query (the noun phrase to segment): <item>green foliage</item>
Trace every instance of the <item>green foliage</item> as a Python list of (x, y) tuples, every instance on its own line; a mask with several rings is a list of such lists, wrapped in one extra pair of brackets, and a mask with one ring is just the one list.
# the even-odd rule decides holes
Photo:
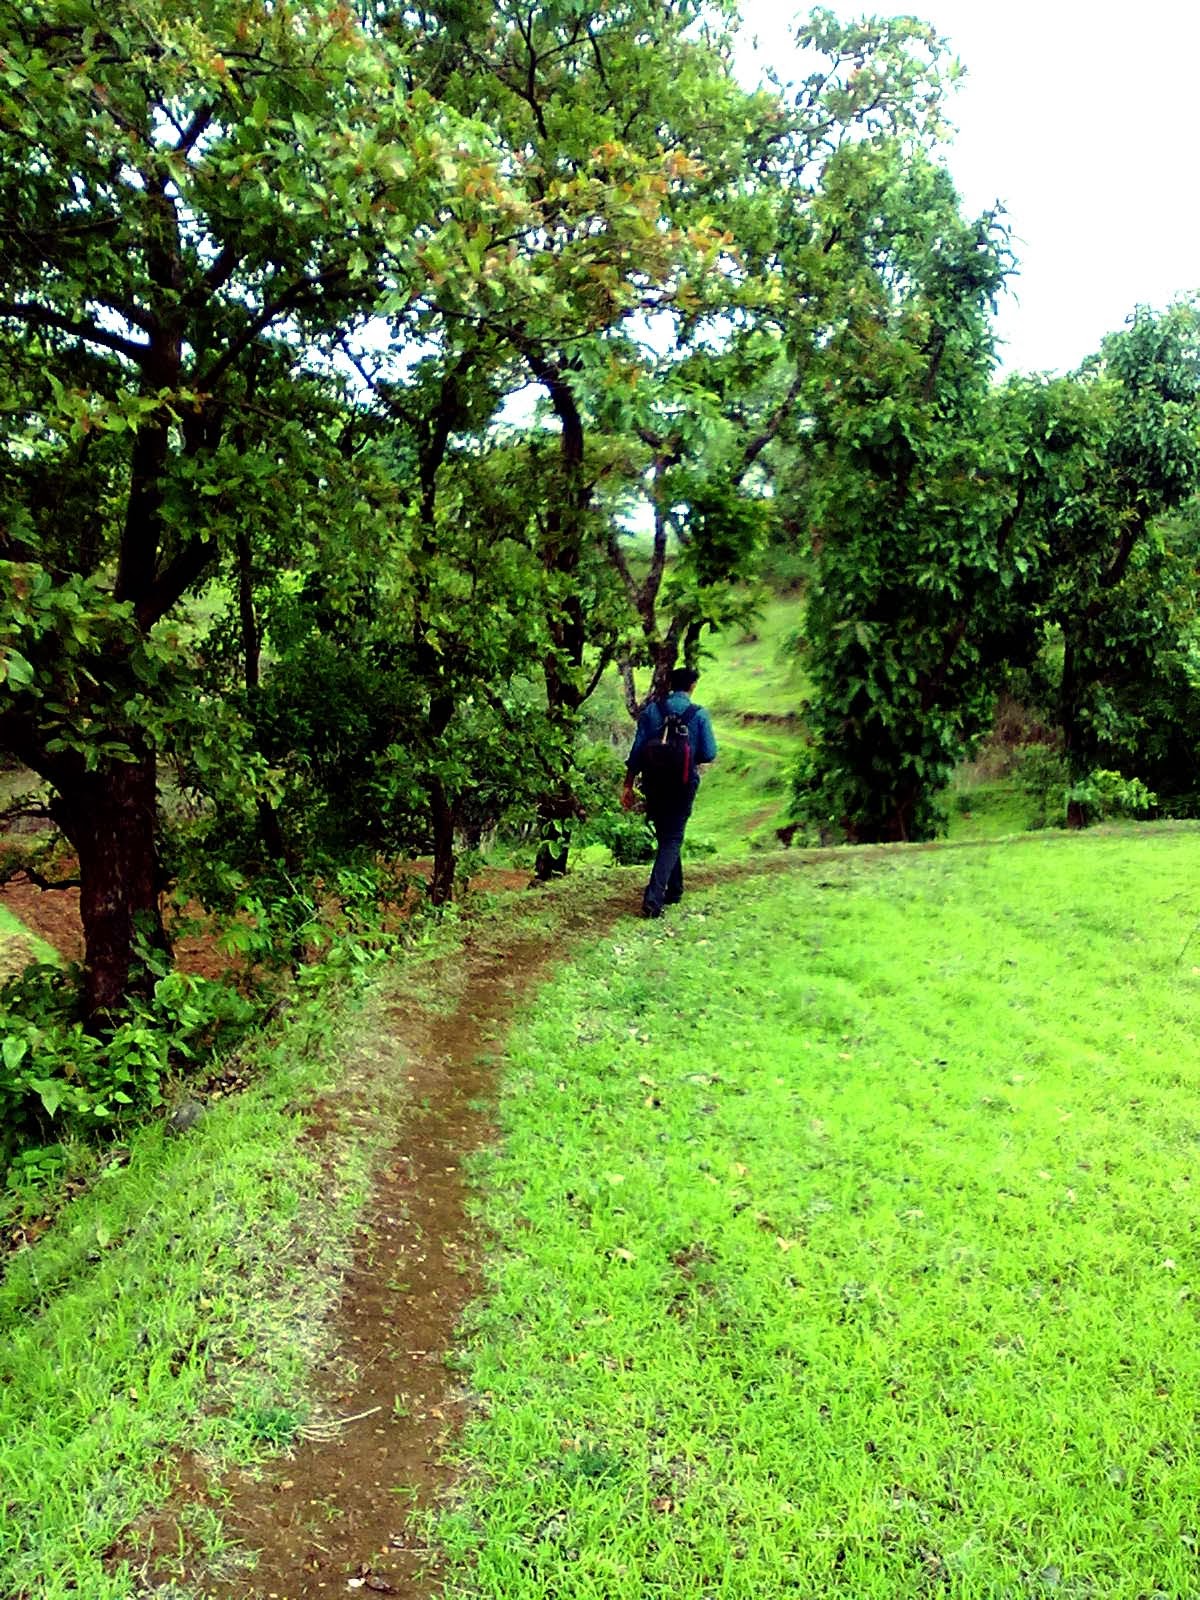
[(203, 1066), (218, 1048), (229, 1045), (252, 1021), (256, 1009), (228, 985), (164, 970), (155, 977), (147, 998), (134, 1001), (119, 1024), (102, 1031), (88, 1031), (82, 1018), (77, 970), (36, 965), (0, 988), (0, 1124), (4, 1129), (4, 1155), (23, 1137), (44, 1138), (48, 1130), (61, 1127), (75, 1132), (108, 1128), (161, 1103), (163, 1082), (173, 1070)]
[(1200, 307), (1186, 300), (1157, 315), (1142, 307), (1073, 378), (1050, 388), (1044, 400), (1043, 483), (1035, 507), (1047, 544), (1044, 613), (1063, 641), (1054, 705), (1073, 779), (1081, 783), (1098, 766), (1133, 774), (1185, 811), (1193, 808), (1200, 785), (1200, 765), (1193, 731), (1199, 711), (1195, 644), (1198, 601), (1194, 496), (1200, 471)]
[(966, 222), (945, 172), (902, 151), (850, 151), (831, 170), (823, 221), (830, 250), (850, 258), (831, 296), (832, 337), (815, 373), (811, 398), (818, 422), (810, 476), (813, 577), (808, 593), (806, 665), (814, 686), (811, 720), (815, 768), (795, 790), (796, 813), (855, 840), (923, 838), (939, 826), (935, 796), (990, 717), (999, 664), (1009, 656), (1008, 635), (1024, 626), (1020, 581), (1030, 559), (1014, 535), (1019, 416), (987, 386), (992, 355), (987, 309), (1008, 270), (1005, 238), (994, 216)]
[(656, 847), (654, 832), (643, 815), (614, 808), (590, 819), (586, 825), (577, 832), (575, 842), (580, 848), (595, 843), (605, 846), (610, 852), (614, 864), (619, 866), (642, 865), (653, 861)]
[(1157, 797), (1138, 779), (1125, 778), (1119, 772), (1103, 769), (1095, 769), (1081, 782), (1072, 785), (1067, 792), (1066, 799), (1080, 806), (1087, 821), (1102, 821), (1114, 818), (1145, 816), (1158, 807)]
[(1042, 743), (1034, 743), (1023, 747), (1017, 753), (1013, 768), (1013, 778), (1034, 805), (1029, 824), (1033, 829), (1065, 824), (1070, 775), (1067, 761), (1059, 748)]

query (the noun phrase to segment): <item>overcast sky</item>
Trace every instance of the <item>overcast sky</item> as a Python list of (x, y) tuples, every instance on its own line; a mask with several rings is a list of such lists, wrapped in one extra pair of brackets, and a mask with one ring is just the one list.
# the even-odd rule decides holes
[[(1200, 0), (1039, 0), (918, 0), (901, 8), (832, 2), (838, 15), (917, 13), (948, 37), (968, 73), (949, 106), (959, 132), (945, 155), (967, 205), (974, 212), (1001, 200), (1014, 238), (1020, 271), (1002, 302), (997, 323), (1005, 365), (1016, 370), (1068, 370), (1096, 348), (1103, 334), (1121, 326), (1137, 302), (1162, 307), (1178, 294), (1200, 289), (1200, 214), (1197, 161), (1200, 150)], [(784, 21), (789, 9), (770, 0), (743, 0), (743, 14), (784, 76), (794, 33)]]

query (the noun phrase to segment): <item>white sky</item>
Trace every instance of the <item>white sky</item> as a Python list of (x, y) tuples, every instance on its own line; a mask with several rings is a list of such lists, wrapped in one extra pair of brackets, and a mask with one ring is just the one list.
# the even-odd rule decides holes
[[(945, 155), (968, 209), (975, 213), (999, 200), (1005, 207), (1020, 267), (996, 319), (1004, 364), (1015, 370), (1068, 370), (1097, 348), (1102, 335), (1120, 327), (1138, 302), (1161, 308), (1176, 295), (1200, 288), (1200, 206), (1197, 202), (1200, 113), (1200, 0), (1039, 0), (911, 0), (902, 7), (861, 0), (852, 6), (832, 0), (839, 16), (918, 14), (947, 37), (968, 72), (949, 105), (958, 133)], [(796, 58), (788, 7), (771, 0), (742, 0), (747, 29), (757, 34), (776, 68), (786, 79), (788, 57)]]

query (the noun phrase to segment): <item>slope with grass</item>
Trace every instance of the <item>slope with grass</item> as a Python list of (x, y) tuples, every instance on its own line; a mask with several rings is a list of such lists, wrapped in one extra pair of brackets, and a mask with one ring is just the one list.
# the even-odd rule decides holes
[(1197, 1294), (1200, 1290), (1195, 1199), (1200, 968), (1181, 951), (1192, 928), (1200, 834), (1152, 829), (970, 849), (818, 857), (805, 872), (725, 885), (669, 924), (630, 928), (559, 976), (512, 1039), (500, 1146), (479, 1168), (481, 1219), (493, 1241), (488, 1290), (470, 1315), (469, 1376), (479, 1410), (462, 1443), (465, 1501), (441, 1526), (455, 1564), (448, 1595), (493, 1600), (821, 1596), (1172, 1597), (1200, 1593)]
[[(134, 1518), (168, 1492), (180, 1450), (244, 1461), (284, 1446), (309, 1414), (307, 1389), (313, 1361), (327, 1341), (324, 1322), (387, 1120), (360, 1117), (365, 1092), (377, 1106), (404, 1096), (389, 1066), (378, 996), (338, 1009), (327, 990), (296, 1006), (290, 1022), (240, 1067), (253, 1086), (214, 1101), (186, 1137), (173, 1138), (163, 1123), (131, 1131), (124, 1146), (95, 1151), (86, 1177), (44, 1236), (3, 1263), (0, 1305), (0, 1594), (26, 1600), (123, 1600), (140, 1591), (125, 1557), (138, 1557), (126, 1534)], [(198, 1505), (194, 1520), (216, 1550), (221, 1543), (219, 1522)], [(315, 1101), (324, 1093), (321, 1139), (311, 1136)]]

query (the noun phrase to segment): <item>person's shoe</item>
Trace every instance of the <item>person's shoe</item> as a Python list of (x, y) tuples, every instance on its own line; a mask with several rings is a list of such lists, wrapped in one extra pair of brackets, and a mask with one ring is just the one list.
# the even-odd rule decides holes
[(675, 905), (680, 903), (682, 899), (682, 895), (676, 896), (666, 896), (664, 899), (664, 905), (667, 906)]
[(661, 917), (662, 913), (662, 907), (655, 905), (648, 901), (644, 901), (642, 907), (642, 914), (644, 918), (651, 919), (656, 919)]

